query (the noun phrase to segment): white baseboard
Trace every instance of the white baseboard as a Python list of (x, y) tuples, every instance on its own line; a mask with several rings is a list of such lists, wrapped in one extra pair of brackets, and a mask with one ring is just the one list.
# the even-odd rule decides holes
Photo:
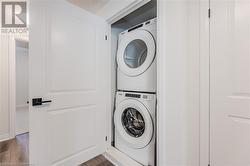
[(29, 131), (29, 129), (27, 128), (17, 128), (16, 133), (16, 135), (25, 134), (23, 133), (28, 133)]
[(8, 133), (4, 134), (1, 134), (0, 137), (0, 142), (5, 141), (10, 139), (10, 134)]
[(126, 155), (115, 148), (113, 147), (111, 147), (103, 154), (106, 159), (110, 161), (110, 162), (116, 166), (143, 166), (137, 162)]

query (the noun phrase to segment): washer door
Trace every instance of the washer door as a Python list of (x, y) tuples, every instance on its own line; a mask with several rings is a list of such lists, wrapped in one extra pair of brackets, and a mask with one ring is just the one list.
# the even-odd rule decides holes
[(117, 55), (117, 61), (119, 69), (125, 74), (129, 76), (137, 76), (145, 72), (150, 66), (154, 60), (156, 50), (155, 41), (152, 35), (148, 31), (144, 30), (135, 30), (124, 35), (119, 44)]
[(146, 107), (140, 102), (136, 100), (131, 99), (127, 99), (120, 103), (115, 111), (114, 119), (115, 123), (116, 130), (121, 136), (131, 147), (139, 149), (139, 148), (143, 148), (149, 144), (153, 136), (153, 122), (149, 113)]

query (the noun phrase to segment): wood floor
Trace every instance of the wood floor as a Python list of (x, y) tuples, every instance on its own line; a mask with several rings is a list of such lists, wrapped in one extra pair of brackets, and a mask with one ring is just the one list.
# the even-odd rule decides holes
[[(0, 142), (0, 166), (24, 166), (29, 165), (29, 147), (28, 149), (29, 141), (29, 135), (27, 134), (21, 134), (23, 135), (19, 135), (14, 139), (2, 142)], [(107, 160), (104, 156), (100, 155), (80, 165), (81, 166), (114, 166), (112, 163)]]
[(29, 153), (29, 149), (28, 146), (29, 138), (28, 134), (24, 134), (18, 136), (14, 139), (2, 142), (0, 142), (0, 166), (7, 166), (12, 165), (10, 166), (28, 165), (29, 158), (28, 160)]
[(114, 166), (112, 163), (107, 160), (104, 156), (100, 155), (96, 157), (80, 165), (81, 166)]

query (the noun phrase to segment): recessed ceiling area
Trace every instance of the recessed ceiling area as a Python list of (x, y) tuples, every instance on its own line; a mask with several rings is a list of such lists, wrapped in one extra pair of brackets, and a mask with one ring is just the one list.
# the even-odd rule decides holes
[(127, 29), (128, 28), (136, 25), (140, 23), (156, 17), (157, 17), (157, 0), (151, 0), (151, 1), (134, 11), (116, 22), (112, 25), (114, 27)]
[(67, 1), (84, 9), (90, 12), (95, 13), (96, 13), (106, 5), (110, 0), (67, 0)]
[[(66, 1), (83, 9), (98, 16), (103, 18), (109, 22), (109, 21), (113, 23), (120, 19), (130, 12), (131, 12), (137, 9), (141, 6), (143, 6), (141, 12), (130, 15), (130, 18), (126, 18), (129, 19), (141, 15), (141, 17), (147, 18), (149, 14), (151, 16), (155, 14), (156, 8), (156, 0), (66, 0)], [(136, 22), (135, 19), (132, 23), (132, 24)], [(124, 13), (119, 13), (124, 10)], [(145, 3), (146, 5), (148, 2), (148, 4), (145, 8)], [(126, 19), (125, 17), (124, 22)]]

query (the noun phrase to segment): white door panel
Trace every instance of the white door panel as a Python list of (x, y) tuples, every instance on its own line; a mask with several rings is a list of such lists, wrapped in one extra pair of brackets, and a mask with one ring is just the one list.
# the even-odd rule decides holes
[[(86, 22), (83, 24), (83, 20), (75, 17), (70, 14), (65, 15), (62, 17), (62, 13), (58, 15), (54, 14), (49, 18), (49, 24), (48, 55), (50, 56), (50, 60), (48, 65), (49, 69), (49, 77), (50, 85), (49, 89), (53, 92), (68, 91), (76, 91), (95, 90), (96, 86), (95, 84), (96, 80), (96, 69), (94, 64), (96, 60), (96, 29), (91, 25)], [(77, 76), (79, 77), (73, 77), (72, 73)], [(78, 59), (78, 61), (75, 60)]]
[(211, 69), (211, 118), (211, 145), (210, 158), (212, 166), (250, 166), (250, 1), (248, 0), (229, 0), (225, 1), (211, 0), (211, 11), (212, 9), (211, 24), (211, 55), (210, 59)]
[(105, 139), (108, 130), (107, 127), (107, 95), (109, 91), (107, 87), (108, 82), (109, 60), (107, 53), (107, 41), (105, 41), (105, 35), (107, 28), (106, 22), (91, 14), (64, 1), (31, 1), (30, 18), (30, 98), (40, 97), (44, 100), (52, 100), (52, 102), (41, 106), (30, 107), (30, 163), (37, 165), (76, 165), (81, 163), (104, 152), (107, 145)]

